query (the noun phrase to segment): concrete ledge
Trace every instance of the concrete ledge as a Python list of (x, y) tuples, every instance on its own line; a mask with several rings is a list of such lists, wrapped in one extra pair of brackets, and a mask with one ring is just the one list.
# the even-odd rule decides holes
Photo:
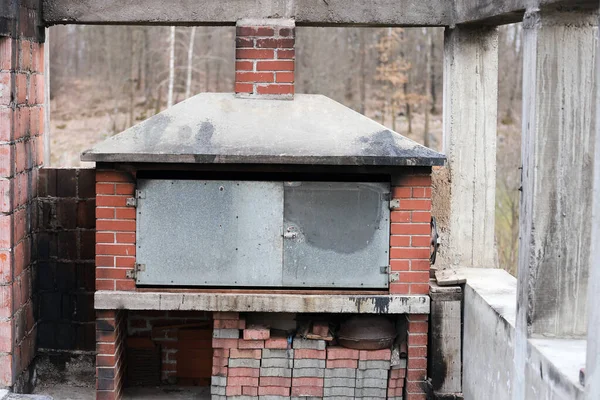
[(373, 314), (428, 314), (430, 310), (430, 298), (426, 295), (354, 295), (321, 294), (317, 295), (290, 294), (216, 293), (173, 293), (96, 291), (95, 296), (95, 309), (161, 310), (194, 310), (203, 311), (268, 312), (315, 313), (350, 313)]
[(579, 368), (585, 366), (586, 354), (586, 341), (567, 339), (529, 339), (527, 345), (527, 358), (525, 371), (515, 371), (514, 359), (515, 355), (515, 329), (517, 297), (517, 279), (500, 269), (466, 268), (460, 269), (459, 274), (467, 279), (464, 290), (463, 389), (465, 399), (478, 399), (482, 398), (503, 399), (512, 399), (515, 373), (525, 374), (527, 399), (549, 399), (584, 400), (583, 388), (578, 381)]

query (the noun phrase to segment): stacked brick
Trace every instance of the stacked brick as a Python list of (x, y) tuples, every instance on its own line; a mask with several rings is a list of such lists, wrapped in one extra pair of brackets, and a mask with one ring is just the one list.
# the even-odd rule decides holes
[(406, 370), (407, 362), (406, 358), (401, 358), (399, 364), (392, 366), (389, 376), (388, 383), (388, 400), (404, 400), (403, 395), (404, 387), (404, 383), (406, 376)]
[(403, 400), (425, 400), (426, 396), (423, 387), (427, 374), (427, 355), (428, 333), (428, 314), (412, 314), (407, 316), (408, 324), (408, 355), (406, 377), (406, 398)]
[(338, 399), (355, 399), (356, 380), (359, 356), (359, 351), (342, 347), (333, 346), (327, 348), (327, 357), (324, 381), (324, 395), (323, 399), (331, 400)]
[(431, 216), (431, 178), (429, 169), (421, 171), (416, 169), (413, 173), (402, 176), (394, 180), (392, 196), (396, 204), (391, 213), (390, 262), (390, 272), (398, 275), (398, 280), (390, 282), (390, 294), (410, 294), (421, 295), (429, 293), (430, 245), (431, 230), (430, 226)]
[(387, 398), (388, 376), (391, 365), (391, 352), (388, 348), (381, 350), (361, 350), (359, 353), (358, 370), (357, 371), (355, 397), (357, 399), (381, 399), (385, 400)]
[(294, 359), (292, 377), (292, 387), (291, 392), (292, 398), (320, 397), (324, 397), (324, 375), (326, 364), (326, 342), (323, 340), (310, 340), (299, 338), (293, 339)]
[(257, 21), (253, 20), (242, 20), (237, 22), (236, 53), (236, 72), (235, 91), (239, 96), (252, 97), (285, 98), (293, 98), (294, 90), (295, 26), (293, 20), (282, 20), (274, 19)]

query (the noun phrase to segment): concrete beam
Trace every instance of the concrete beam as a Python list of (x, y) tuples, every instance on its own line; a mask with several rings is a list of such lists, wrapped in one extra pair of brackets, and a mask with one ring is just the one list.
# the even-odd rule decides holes
[(452, 15), (452, 2), (445, 0), (329, 0), (325, 1), (321, 0), (208, 0), (200, 2), (196, 0), (127, 0), (44, 0), (44, 20), (47, 25), (80, 23), (89, 24), (157, 24), (180, 25), (234, 25), (237, 20), (245, 18), (294, 18), (297, 25), (395, 26), (440, 26), (448, 24)]
[(350, 313), (373, 314), (428, 314), (430, 310), (430, 300), (428, 295), (324, 295), (283, 294), (225, 293), (161, 292), (128, 292), (96, 291), (94, 303), (95, 309), (161, 310), (219, 311), (224, 312), (276, 312), (299, 313)]
[(444, 148), (448, 161), (449, 176), (446, 185), (437, 185), (438, 189), (445, 186), (449, 189), (450, 205), (447, 221), (440, 220), (443, 229), (442, 242), (440, 249), (439, 266), (484, 267), (494, 267), (496, 263), (494, 228), (495, 221), (496, 144), (497, 122), (498, 57), (498, 34), (496, 28), (458, 27), (446, 30), (444, 50)]
[(597, 31), (596, 80), (596, 122), (594, 168), (594, 179), (592, 221), (592, 251), (591, 255), (588, 294), (588, 330), (585, 391), (587, 400), (600, 399), (600, 306), (600, 263), (600, 221), (600, 55), (600, 32)]
[(230, 0), (206, 0), (200, 5), (195, 0), (175, 0), (167, 2), (160, 0), (129, 0), (125, 2), (117, 0), (43, 0), (44, 20), (47, 25), (62, 24), (154, 24), (181, 25), (234, 25), (237, 20), (244, 18), (294, 18), (297, 25), (326, 26), (330, 25), (351, 26), (451, 26), (468, 23), (493, 25), (520, 22), (525, 11), (542, 7), (565, 8), (585, 10), (598, 8), (598, 2), (594, 0), (445, 0), (257, 0), (250, 1)]
[(471, 24), (495, 26), (504, 24), (522, 22), (524, 14), (527, 10), (546, 9), (557, 9), (579, 11), (594, 10), (598, 9), (598, 0), (504, 0), (500, 1), (496, 0), (455, 0), (455, 11), (454, 24)]

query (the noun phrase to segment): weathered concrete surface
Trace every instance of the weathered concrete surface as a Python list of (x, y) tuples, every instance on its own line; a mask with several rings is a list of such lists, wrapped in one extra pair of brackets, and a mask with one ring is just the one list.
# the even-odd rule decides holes
[(535, 13), (528, 14), (524, 23), (523, 137), (522, 142), (522, 196), (520, 216), (519, 287), (519, 303), (517, 327), (529, 337), (585, 337), (587, 321), (586, 297), (590, 262), (592, 186), (594, 159), (594, 141), (596, 106), (595, 62), (597, 45), (598, 16), (590, 13)]
[(463, 390), (465, 400), (496, 399), (519, 399), (578, 400), (583, 398), (583, 388), (578, 382), (578, 372), (585, 362), (586, 345), (584, 340), (555, 339), (530, 339), (525, 342), (523, 380), (525, 389), (521, 396), (514, 391), (516, 375), (514, 362), (516, 331), (515, 325), (517, 284), (516, 279), (504, 271), (497, 269), (472, 269), (460, 269), (468, 277), (464, 290), (464, 351)]
[(514, 374), (513, 364), (514, 348), (514, 325), (516, 306), (516, 280), (505, 271), (497, 269), (460, 269), (461, 273), (467, 273), (467, 282), (464, 289), (463, 371), (463, 391), (465, 400), (496, 399), (511, 399), (511, 387)]
[(428, 362), (428, 375), (431, 379), (432, 387), (436, 395), (445, 395), (462, 393), (462, 291), (460, 286), (442, 286), (432, 283), (430, 289), (431, 304), (430, 325), (430, 340)]
[(125, 2), (117, 0), (44, 0), (44, 22), (49, 25), (74, 23), (97, 24), (154, 24), (187, 25), (234, 24), (240, 18), (295, 18), (298, 25), (388, 26), (450, 26), (470, 22), (493, 25), (520, 22), (526, 9), (531, 10), (540, 7), (565, 7), (587, 9), (599, 6), (595, 0), (383, 0), (329, 0), (325, 1), (305, 0), (259, 0), (251, 1), (227, 0), (203, 2), (201, 6), (195, 0), (181, 0), (166, 2), (159, 0), (129, 0)]
[(585, 365), (586, 349), (586, 341), (573, 339), (530, 339), (528, 347), (528, 357), (526, 371), (526, 399), (551, 399), (584, 400), (584, 392), (578, 377), (580, 369)]
[(579, 10), (592, 10), (598, 8), (598, 0), (504, 0), (500, 1), (496, 0), (455, 0), (455, 15), (454, 20), (455, 24), (471, 23), (475, 24), (496, 25), (511, 23), (521, 22), (524, 14), (526, 10), (534, 10), (540, 8), (545, 8)]
[(449, 266), (476, 267), (494, 267), (496, 263), (494, 228), (495, 221), (496, 142), (497, 124), (498, 54), (498, 34), (496, 28), (477, 28), (462, 27), (446, 30), (445, 39), (444, 78), (444, 151), (448, 158), (450, 194), (450, 208), (447, 226), (442, 226), (443, 232), (438, 265), (442, 268)]
[(430, 310), (430, 300), (428, 295), (412, 295), (408, 296), (396, 295), (359, 295), (355, 296), (343, 295), (259, 294), (235, 293), (191, 293), (126, 292), (96, 291), (95, 296), (94, 309), (164, 310), (181, 310), (251, 312), (333, 313), (339, 313), (428, 314)]
[[(590, 267), (588, 294), (588, 329), (587, 352), (586, 374), (585, 391), (587, 400), (600, 399), (600, 306), (600, 262), (600, 220), (600, 108), (600, 57), (596, 57), (596, 77), (597, 81), (596, 100), (596, 126), (594, 166), (593, 204), (592, 213), (592, 237), (591, 241), (592, 247)], [(600, 32), (598, 32), (597, 43), (598, 54), (600, 54)]]
[(82, 154), (82, 160), (101, 162), (146, 162), (231, 164), (239, 163), (262, 164), (355, 165), (397, 166), (401, 165), (418, 166), (443, 165), (445, 156), (421, 145), (348, 108), (337, 102), (321, 95), (296, 95), (294, 101), (243, 99), (228, 93), (201, 93), (176, 105), (121, 133), (108, 139)]
[(311, 0), (265, 0), (243, 1), (235, 0), (205, 1), (200, 4), (194, 0), (175, 0), (166, 2), (159, 0), (129, 0), (125, 2), (120, 0), (44, 0), (44, 19), (47, 24), (81, 23), (166, 24), (173, 25), (234, 24), (238, 20), (244, 18), (295, 18), (297, 25), (388, 25), (407, 26), (422, 25), (441, 26), (447, 24), (452, 14), (452, 2), (444, 0), (376, 0), (355, 0), (350, 3), (346, 0), (315, 1)]

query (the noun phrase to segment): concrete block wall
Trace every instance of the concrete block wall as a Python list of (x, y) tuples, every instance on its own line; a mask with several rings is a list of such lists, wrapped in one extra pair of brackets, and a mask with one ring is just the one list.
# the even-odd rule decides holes
[(95, 347), (95, 313), (93, 305), (95, 267), (95, 169), (64, 169), (44, 168), (39, 171), (39, 183), (37, 205), (38, 227), (35, 239), (37, 250), (37, 276), (35, 280), (36, 312), (38, 323), (38, 347), (47, 350), (80, 350), (93, 351)]
[(39, 28), (39, 3), (16, 0), (5, 4), (8, 8), (1, 10), (0, 37), (0, 388), (9, 387), (16, 391), (27, 391), (31, 388), (28, 367), (35, 354), (35, 345), (37, 333), (33, 307), (32, 288), (35, 271), (35, 258), (33, 240), (36, 219), (35, 202), (39, 169), (43, 162), (44, 102), (43, 49), (43, 37)]

